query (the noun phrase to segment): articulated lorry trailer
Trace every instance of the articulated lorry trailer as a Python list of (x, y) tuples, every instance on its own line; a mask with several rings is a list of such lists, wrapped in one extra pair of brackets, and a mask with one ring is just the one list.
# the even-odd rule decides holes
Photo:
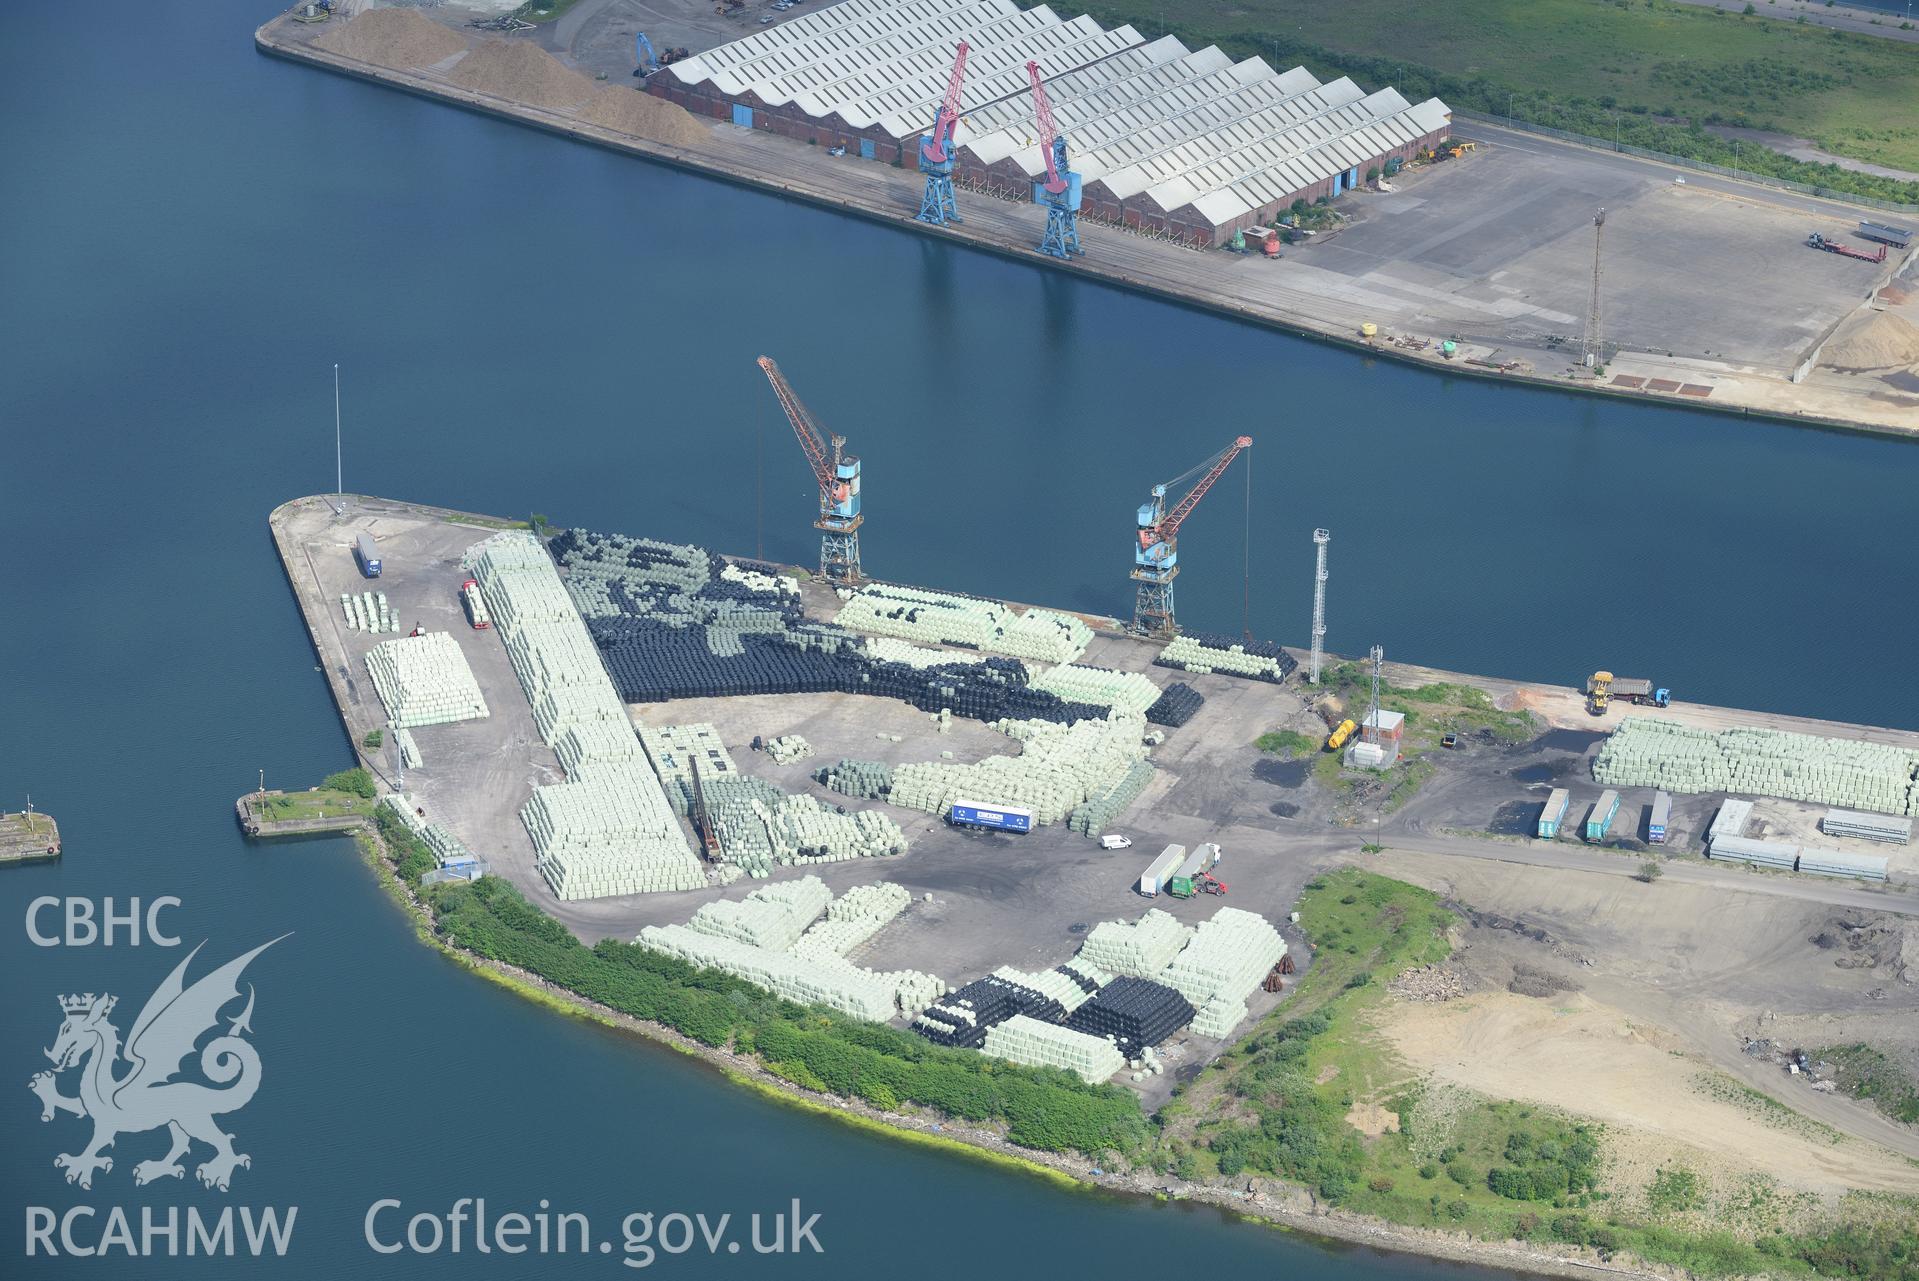
[(977, 802), (956, 800), (951, 805), (948, 818), (951, 825), (1021, 833), (1031, 832), (1034, 818), (1030, 811), (1019, 807), (1005, 806), (991, 806)]

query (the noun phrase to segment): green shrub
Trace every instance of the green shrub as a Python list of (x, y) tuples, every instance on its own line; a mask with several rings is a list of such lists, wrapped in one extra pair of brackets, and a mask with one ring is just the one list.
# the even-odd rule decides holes
[(378, 792), (373, 777), (364, 767), (355, 767), (328, 775), (321, 784), (325, 789), (345, 792), (366, 799), (373, 799)]
[[(1011, 1141), (1037, 1150), (1130, 1153), (1144, 1145), (1145, 1125), (1135, 1094), (1111, 1085), (1090, 1086), (1062, 1070), (1015, 1066), (971, 1051), (942, 1049), (895, 1028), (795, 1005), (730, 974), (695, 967), (632, 943), (609, 939), (589, 948), (498, 876), (425, 888), (437, 931), (451, 943), (476, 955), (519, 967), (594, 1002), (647, 1021), (661, 1023), (702, 1044), (757, 1054), (770, 1072), (805, 1088), (858, 1098), (887, 1111), (911, 1102), (955, 1118), (1004, 1123)], [(392, 809), (381, 805), (375, 817), (401, 877), (414, 886), (435, 860)]]

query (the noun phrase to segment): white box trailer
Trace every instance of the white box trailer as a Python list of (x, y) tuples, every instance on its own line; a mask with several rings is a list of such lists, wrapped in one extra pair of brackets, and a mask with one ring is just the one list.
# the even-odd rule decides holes
[(1796, 869), (1800, 851), (1796, 844), (1760, 840), (1731, 835), (1714, 837), (1709, 844), (1709, 857), (1716, 861), (1735, 861), (1760, 866), (1789, 870)]
[(1216, 843), (1201, 843), (1181, 864), (1177, 876), (1190, 878), (1216, 866), (1220, 859), (1220, 848)]
[(1187, 853), (1186, 846), (1179, 844), (1168, 844), (1139, 877), (1138, 892), (1143, 896), (1154, 897), (1159, 894), (1165, 882), (1171, 878)]
[(1821, 822), (1821, 827), (1825, 834), (1901, 844), (1909, 844), (1912, 834), (1912, 818), (1834, 808), (1827, 811)]
[(1888, 878), (1889, 859), (1884, 856), (1861, 855), (1808, 846), (1801, 848), (1798, 861), (1798, 870), (1803, 873), (1837, 877), (1854, 877), (1874, 881), (1884, 881)]

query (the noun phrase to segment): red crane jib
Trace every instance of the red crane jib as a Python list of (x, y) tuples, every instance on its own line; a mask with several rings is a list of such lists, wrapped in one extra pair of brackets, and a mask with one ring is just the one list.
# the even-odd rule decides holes
[(1201, 480), (1158, 525), (1154, 530), (1141, 532), (1142, 546), (1147, 546), (1146, 533), (1155, 533), (1160, 541), (1169, 541), (1174, 538), (1181, 523), (1194, 509), (1200, 500), (1224, 473), (1238, 454), (1253, 443), (1249, 436), (1240, 436)]
[(953, 68), (942, 104), (936, 113), (930, 138), (921, 150), (925, 159), (932, 163), (943, 163), (948, 159), (959, 112), (962, 86), (969, 46), (963, 41), (958, 44)]
[(1044, 189), (1055, 196), (1067, 190), (1068, 182), (1059, 172), (1055, 161), (1054, 146), (1058, 131), (1042, 81), (1038, 61), (1029, 61), (1027, 66), (1034, 102), (1036, 122), (1040, 135), (1040, 145), (1047, 172)]
[(836, 477), (827, 457), (824, 437), (812, 416), (794, 392), (773, 360), (762, 355), (757, 362), (768, 378), (784, 410), (814, 473), (821, 492), (836, 503), (844, 501), (850, 492), (850, 486)]

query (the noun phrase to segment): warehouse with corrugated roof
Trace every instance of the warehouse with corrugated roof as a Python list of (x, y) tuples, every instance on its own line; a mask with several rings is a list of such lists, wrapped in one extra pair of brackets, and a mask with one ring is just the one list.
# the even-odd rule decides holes
[(1171, 35), (1149, 42), (1129, 25), (1107, 30), (1088, 16), (1063, 18), (1044, 5), (1022, 11), (1013, 0), (847, 0), (677, 62), (650, 78), (647, 89), (696, 112), (887, 163), (908, 165), (944, 94), (957, 42), (970, 45), (954, 173), (963, 185), (1023, 194), (1045, 171), (1025, 66), (1036, 60), (1084, 187), (1083, 218), (1163, 232), (1196, 244), (1218, 245), (1244, 229), (1270, 222), (1296, 202), (1331, 197), (1358, 186), (1373, 169), (1388, 171), (1449, 137), (1452, 113), (1437, 97), (1412, 105), (1390, 87), (1368, 95), (1347, 78), (1324, 84), (1303, 68), (1279, 71), (1259, 57), (1236, 62), (1216, 47), (1193, 51)]

